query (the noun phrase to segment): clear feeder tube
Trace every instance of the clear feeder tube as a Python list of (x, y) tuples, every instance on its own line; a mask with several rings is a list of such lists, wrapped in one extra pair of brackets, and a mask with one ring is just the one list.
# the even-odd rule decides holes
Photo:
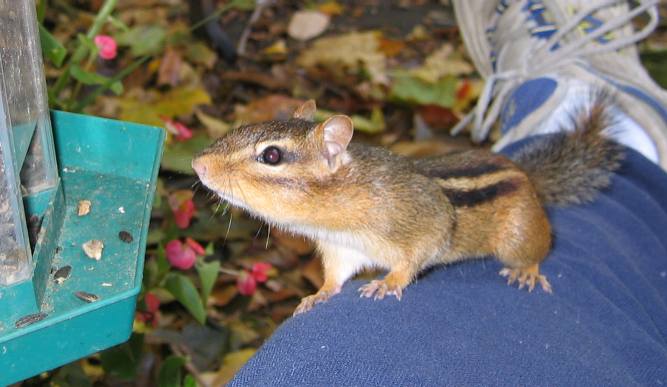
[(57, 185), (58, 177), (46, 93), (45, 81), (34, 0), (0, 0), (0, 162), (0, 251), (0, 286), (11, 285), (31, 277), (32, 271), (31, 253), (23, 205), (23, 196), (50, 189)]

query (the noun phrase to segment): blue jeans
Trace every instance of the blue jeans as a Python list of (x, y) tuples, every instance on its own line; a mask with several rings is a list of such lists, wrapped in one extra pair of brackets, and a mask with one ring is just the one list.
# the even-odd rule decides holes
[(553, 286), (553, 296), (537, 289), (531, 293), (507, 285), (498, 273), (502, 266), (493, 259), (469, 261), (438, 268), (424, 274), (406, 289), (400, 302), (392, 297), (379, 301), (358, 297), (357, 289), (363, 284), (360, 280), (347, 283), (340, 294), (309, 312), (286, 321), (231, 382), (231, 386), (281, 385), (285, 386), (318, 385), (329, 386), (410, 385), (667, 385), (667, 174), (633, 150), (628, 150), (626, 161), (609, 188), (593, 204), (548, 209), (555, 237), (553, 249), (541, 268)]

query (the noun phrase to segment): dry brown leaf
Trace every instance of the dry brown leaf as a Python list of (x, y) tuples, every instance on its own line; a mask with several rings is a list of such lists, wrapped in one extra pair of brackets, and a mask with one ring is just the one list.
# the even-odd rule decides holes
[(389, 82), (386, 72), (386, 57), (380, 50), (379, 38), (383, 35), (377, 31), (353, 32), (342, 35), (320, 38), (310, 48), (302, 53), (297, 60), (298, 65), (308, 68), (320, 66), (327, 68), (331, 71), (349, 70), (360, 71), (360, 64), (374, 83), (385, 84)]
[(250, 303), (247, 308), (249, 312), (256, 311), (267, 306), (269, 303), (265, 296), (264, 295), (262, 290), (261, 289), (257, 289), (253, 295), (252, 295)]
[(283, 288), (283, 289), (266, 294), (266, 297), (270, 303), (280, 302), (286, 300), (290, 298), (300, 297), (301, 296), (300, 292), (295, 289), (289, 288)]
[(181, 80), (181, 68), (183, 61), (180, 53), (168, 46), (160, 62), (158, 73), (158, 79), (157, 81), (159, 85), (166, 85), (175, 86), (179, 84)]
[(249, 348), (226, 354), (223, 359), (223, 363), (219, 370), (215, 372), (207, 372), (200, 375), (202, 381), (208, 386), (222, 386), (228, 383), (232, 378), (249, 359), (253, 356), (257, 349)]
[(399, 54), (405, 47), (404, 41), (400, 40), (388, 39), (384, 37), (380, 39), (380, 43), (379, 50), (384, 53), (388, 57), (393, 57)]
[(231, 285), (223, 288), (215, 287), (209, 299), (210, 302), (219, 307), (226, 306), (230, 302), (237, 296), (238, 292), (236, 285)]

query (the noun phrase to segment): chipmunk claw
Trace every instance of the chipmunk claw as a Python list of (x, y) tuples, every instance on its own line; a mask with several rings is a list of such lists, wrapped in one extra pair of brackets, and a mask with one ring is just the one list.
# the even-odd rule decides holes
[(552, 288), (546, 276), (539, 274), (539, 266), (536, 264), (525, 268), (516, 268), (512, 269), (508, 268), (503, 268), (499, 273), (502, 277), (507, 277), (507, 284), (511, 285), (518, 281), (518, 288), (522, 290), (525, 286), (529, 292), (532, 292), (538, 283), (546, 293), (552, 293)]
[(383, 299), (387, 295), (393, 295), (400, 301), (402, 297), (402, 289), (400, 286), (396, 286), (388, 285), (385, 280), (372, 280), (372, 281), (358, 289), (360, 293), (360, 297), (372, 298), (375, 300), (379, 300)]
[(304, 313), (309, 311), (316, 305), (325, 302), (336, 293), (325, 291), (319, 291), (312, 295), (302, 298), (300, 303), (297, 307), (293, 313), (293, 316)]

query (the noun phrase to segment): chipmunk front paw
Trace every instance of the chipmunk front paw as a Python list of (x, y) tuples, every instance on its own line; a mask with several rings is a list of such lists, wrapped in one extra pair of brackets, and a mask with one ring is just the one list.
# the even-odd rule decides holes
[(312, 295), (302, 298), (300, 303), (294, 311), (293, 316), (304, 313), (309, 311), (317, 304), (325, 302), (332, 296), (337, 293), (326, 291), (319, 291)]
[(544, 275), (539, 274), (539, 264), (535, 264), (525, 268), (516, 268), (512, 269), (508, 268), (504, 268), (498, 273), (502, 276), (508, 278), (507, 284), (511, 285), (515, 282), (519, 282), (519, 289), (526, 287), (530, 293), (538, 282), (544, 291), (551, 294), (552, 290), (550, 283)]
[(374, 300), (383, 299), (387, 295), (394, 295), (400, 302), (402, 295), (402, 287), (399, 285), (391, 284), (386, 280), (374, 280), (363, 286), (359, 288), (360, 297), (364, 297), (369, 298), (373, 297)]

